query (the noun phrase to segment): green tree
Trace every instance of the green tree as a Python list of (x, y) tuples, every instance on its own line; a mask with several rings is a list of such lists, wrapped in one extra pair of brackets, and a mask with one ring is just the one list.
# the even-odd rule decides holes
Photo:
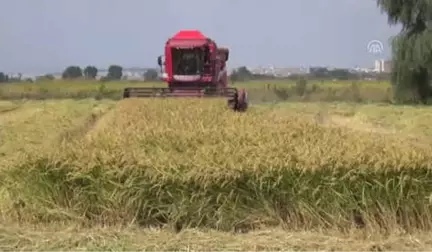
[(237, 70), (238, 75), (245, 78), (250, 78), (252, 77), (252, 73), (246, 68), (248, 67), (243, 66), (241, 68), (240, 66)]
[(402, 29), (400, 33), (392, 39), (392, 65), (391, 81), (394, 88), (396, 101), (403, 102), (426, 103), (431, 94), (431, 88), (429, 83), (432, 69), (432, 33), (431, 25), (432, 19), (432, 2), (428, 0), (402, 1), (387, 0), (377, 0), (377, 4), (383, 12), (387, 13), (388, 17), (388, 23), (391, 25), (402, 24)]
[(94, 66), (89, 66), (91, 65), (87, 66), (84, 70), (84, 77), (87, 79), (95, 79), (98, 73), (98, 69)]
[(157, 80), (159, 75), (158, 76), (158, 71), (155, 69), (148, 69), (144, 74), (144, 79), (147, 80), (152, 81)]
[(303, 76), (300, 76), (296, 82), (295, 90), (296, 90), (297, 95), (302, 96), (304, 96), (307, 90), (307, 81), (305, 77)]
[(36, 77), (36, 81), (51, 81), (55, 79), (55, 77), (51, 74), (44, 74), (46, 75), (38, 76)]
[(63, 79), (74, 79), (82, 77), (83, 75), (82, 69), (78, 66), (69, 66), (63, 71), (62, 76)]
[(46, 74), (42, 77), (45, 78), (47, 80), (55, 80), (55, 79), (54, 75), (50, 74)]
[(9, 81), (9, 79), (8, 74), (7, 76), (4, 72), (0, 72), (0, 83), (5, 83)]
[(323, 67), (311, 67), (310, 70), (310, 76), (314, 78), (321, 79), (329, 78), (330, 76), (329, 70), (327, 68)]
[(121, 66), (117, 65), (111, 65), (110, 67), (109, 65), (107, 79), (110, 80), (121, 80), (123, 73), (123, 68)]
[(253, 78), (253, 74), (246, 68), (248, 67), (243, 66), (238, 68), (232, 72), (230, 78), (232, 82), (241, 81), (245, 81), (250, 80)]
[(234, 84), (238, 81), (239, 77), (238, 79), (238, 74), (236, 70), (234, 69), (229, 76), (230, 79), (233, 85)]

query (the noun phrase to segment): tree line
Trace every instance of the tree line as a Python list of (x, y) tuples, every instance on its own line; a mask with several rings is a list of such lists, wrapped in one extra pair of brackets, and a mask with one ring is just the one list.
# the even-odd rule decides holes
[[(353, 73), (346, 69), (334, 69), (330, 70), (324, 67), (314, 67), (310, 68), (310, 72), (307, 74), (294, 74), (284, 77), (278, 77), (269, 75), (257, 74), (252, 73), (247, 67), (243, 66), (233, 70), (229, 75), (230, 80), (234, 83), (240, 81), (259, 80), (282, 79), (294, 80), (305, 76), (311, 79), (317, 79), (324, 80), (328, 79), (335, 80), (349, 80), (369, 78), (382, 79), (388, 79), (388, 74), (364, 73)], [(97, 78), (99, 72), (98, 68), (92, 65), (88, 65), (84, 69), (76, 65), (66, 67), (62, 73), (61, 78), (67, 80), (80, 79), (93, 80)], [(107, 75), (100, 78), (101, 81), (112, 81), (121, 80), (123, 77), (123, 67), (118, 65), (109, 66)], [(149, 69), (141, 76), (146, 80), (154, 81), (159, 79), (158, 69)], [(11, 77), (1, 72), (0, 73), (0, 83), (9, 82), (32, 81), (28, 79), (22, 80), (21, 76), (15, 77)], [(42, 76), (38, 76), (36, 80), (53, 80), (54, 76), (50, 74), (47, 74)]]
[[(80, 66), (74, 65), (65, 68), (62, 73), (61, 78), (65, 80), (83, 79), (90, 80), (95, 80), (97, 77), (99, 72), (98, 68), (92, 65), (88, 65), (83, 70)], [(112, 81), (121, 80), (123, 76), (123, 67), (119, 65), (112, 65), (109, 66), (107, 75), (100, 78), (101, 81)], [(14, 82), (18, 82), (25, 81), (32, 82), (33, 80), (29, 78), (22, 80), (22, 74), (19, 74), (18, 77), (12, 77), (8, 75), (3, 72), (0, 72), (0, 83)], [(158, 80), (158, 73), (156, 69), (148, 69), (143, 75), (144, 80)], [(41, 76), (36, 77), (36, 81), (41, 80), (54, 80), (55, 77), (51, 74), (46, 74)]]
[[(62, 74), (62, 79), (80, 79), (82, 78), (91, 80), (96, 78), (98, 74), (98, 69), (94, 66), (90, 65), (83, 69), (78, 66), (70, 66), (65, 69)], [(123, 76), (123, 67), (118, 65), (109, 66), (107, 75), (101, 78), (102, 81), (110, 81), (121, 80)], [(141, 76), (146, 80), (158, 80), (158, 73), (156, 69), (149, 69)]]

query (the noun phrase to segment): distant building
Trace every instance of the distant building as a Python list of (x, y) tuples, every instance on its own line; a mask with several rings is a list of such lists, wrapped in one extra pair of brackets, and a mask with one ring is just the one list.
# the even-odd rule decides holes
[(249, 70), (254, 74), (266, 75), (270, 76), (279, 77), (287, 77), (294, 74), (304, 74), (309, 73), (309, 68), (303, 67), (285, 67), (287, 68), (279, 67), (275, 67), (271, 65), (272, 66), (266, 67), (262, 67), (262, 66), (255, 68), (248, 67)]
[(388, 73), (390, 73), (392, 70), (392, 61), (390, 60), (386, 60), (388, 61), (384, 61), (383, 66), (383, 72)]
[(374, 65), (374, 71), (377, 72), (381, 72), (382, 66), (382, 64), (383, 60), (375, 60)]
[(391, 65), (391, 60), (385, 60), (381, 59), (379, 60), (375, 60), (375, 64), (374, 70), (375, 72), (384, 73), (390, 73), (391, 71), (392, 63)]

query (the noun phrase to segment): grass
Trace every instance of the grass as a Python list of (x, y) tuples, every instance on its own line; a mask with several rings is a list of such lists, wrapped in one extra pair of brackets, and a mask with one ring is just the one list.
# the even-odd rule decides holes
[[(0, 176), (4, 183), (0, 190), (0, 215), (4, 223), (12, 223), (0, 232), (0, 238), (5, 240), (4, 250), (18, 243), (21, 250), (33, 246), (41, 248), (135, 249), (139, 245), (151, 249), (217, 248), (236, 249), (314, 249), (313, 243), (306, 243), (307, 236), (327, 237), (326, 232), (335, 232), (342, 241), (341, 245), (320, 243), (314, 245), (344, 249), (357, 242), (367, 249), (365, 239), (350, 235), (358, 228), (365, 234), (379, 234), (380, 242), (367, 244), (376, 244), (397, 237), (402, 242), (405, 238), (396, 234), (400, 230), (418, 235), (431, 229), (432, 160), (430, 108), (401, 106), (343, 103), (306, 103), (302, 102), (252, 106), (246, 114), (237, 114), (227, 110), (225, 100), (182, 100), (132, 99), (120, 101), (87, 99), (83, 100), (0, 102), (0, 122), (2, 126), (0, 148), (2, 154)], [(261, 233), (272, 229), (275, 236), (283, 234), (283, 229), (298, 240), (299, 247), (290, 242), (258, 244)], [(55, 246), (42, 242), (56, 223), (78, 226), (80, 230), (64, 231), (58, 240), (51, 238)], [(153, 243), (130, 243), (144, 237), (156, 238), (168, 229), (179, 233), (158, 247)], [(89, 227), (99, 225), (124, 230), (125, 235), (106, 243), (102, 240), (117, 235), (103, 230), (99, 238), (90, 239), (99, 231)], [(187, 234), (213, 240), (206, 243), (199, 239), (174, 245)], [(143, 227), (162, 227), (164, 231), (131, 231), (130, 224)], [(23, 231), (33, 225), (46, 227), (45, 232)], [(242, 238), (232, 235), (240, 232), (251, 232)], [(426, 240), (411, 246), (426, 247)], [(83, 232), (81, 238), (72, 238), (76, 232)], [(23, 236), (13, 238), (16, 232), (24, 232)], [(225, 239), (231, 239), (227, 246), (221, 244)]]

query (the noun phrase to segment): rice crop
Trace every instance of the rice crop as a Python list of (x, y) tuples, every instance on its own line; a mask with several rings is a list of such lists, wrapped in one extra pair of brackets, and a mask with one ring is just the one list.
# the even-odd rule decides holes
[(188, 227), (205, 227), (223, 230), (244, 230), (266, 226), (281, 226), (287, 229), (335, 228), (344, 230), (354, 228), (385, 229), (401, 228), (408, 230), (431, 228), (432, 180), (432, 147), (402, 134), (382, 134), (378, 132), (353, 130), (349, 127), (335, 127), (314, 119), (302, 110), (262, 106), (253, 107), (246, 113), (235, 113), (227, 109), (225, 100), (175, 99), (130, 99), (118, 102), (114, 108), (77, 126), (80, 130), (69, 130), (67, 135), (59, 135), (50, 147), (40, 151), (27, 151), (25, 160), (9, 165), (3, 173), (8, 197), (14, 201), (10, 214), (22, 221), (45, 222), (70, 220), (85, 224), (101, 223), (107, 225), (135, 223), (145, 226), (169, 225), (177, 230)]

